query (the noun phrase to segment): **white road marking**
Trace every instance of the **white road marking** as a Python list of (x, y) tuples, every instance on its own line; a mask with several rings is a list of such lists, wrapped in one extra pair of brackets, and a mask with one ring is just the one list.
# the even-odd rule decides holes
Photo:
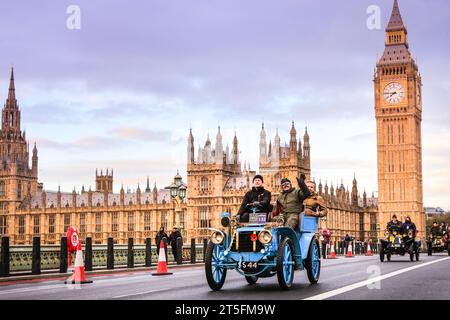
[(450, 259), (450, 257), (440, 259), (436, 260), (406, 268), (395, 271), (378, 277), (373, 278), (350, 285), (327, 292), (306, 298), (303, 300), (322, 300), (353, 290), (373, 283), (379, 281), (401, 274), (409, 271), (417, 269)]
[(161, 292), (171, 290), (174, 288), (164, 288), (162, 289), (158, 289), (142, 292), (141, 292), (130, 294), (115, 296), (112, 298), (118, 298), (116, 299), (127, 297), (139, 295), (142, 295), (152, 293)]
[(20, 293), (24, 293), (34, 291), (45, 290), (50, 289), (63, 288), (64, 288), (68, 285), (63, 284), (59, 284), (57, 285), (51, 285), (41, 286), (29, 288), (22, 288), (18, 289), (4, 290), (0, 291), (0, 294), (5, 294)]

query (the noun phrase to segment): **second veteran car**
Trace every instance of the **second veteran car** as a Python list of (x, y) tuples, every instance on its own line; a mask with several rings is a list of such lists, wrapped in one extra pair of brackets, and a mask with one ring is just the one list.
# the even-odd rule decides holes
[(447, 251), (449, 256), (450, 254), (450, 241), (448, 234), (443, 234), (445, 235), (430, 235), (430, 236), (427, 241), (427, 252), (428, 256), (430, 256), (434, 253), (438, 253)]
[(414, 240), (413, 235), (411, 230), (405, 234), (402, 233), (401, 227), (397, 227), (393, 226), (391, 229), (386, 231), (386, 240), (381, 240), (380, 261), (383, 262), (386, 256), (387, 261), (391, 261), (391, 255), (398, 255), (403, 256), (408, 254), (410, 258), (410, 261), (419, 260), (421, 242)]

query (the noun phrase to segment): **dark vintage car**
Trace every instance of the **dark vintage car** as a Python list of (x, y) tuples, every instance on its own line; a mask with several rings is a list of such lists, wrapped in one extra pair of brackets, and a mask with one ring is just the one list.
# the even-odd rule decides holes
[(414, 257), (418, 261), (419, 259), (421, 242), (414, 240), (412, 231), (411, 230), (406, 234), (402, 234), (401, 228), (396, 228), (394, 227), (387, 231), (386, 232), (386, 240), (381, 240), (380, 261), (384, 262), (386, 256), (387, 261), (391, 261), (391, 255), (398, 255), (403, 256), (408, 254), (410, 258), (410, 261), (414, 261)]
[(431, 234), (428, 239), (427, 242), (427, 250), (428, 256), (432, 256), (433, 253), (439, 253), (447, 251), (449, 256), (450, 254), (450, 238), (448, 234), (447, 233), (443, 235), (437, 234)]

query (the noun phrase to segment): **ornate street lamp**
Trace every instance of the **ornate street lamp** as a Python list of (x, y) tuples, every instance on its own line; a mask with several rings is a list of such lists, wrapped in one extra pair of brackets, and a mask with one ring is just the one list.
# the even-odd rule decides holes
[(182, 234), (184, 227), (181, 223), (181, 211), (182, 213), (181, 205), (186, 196), (187, 190), (187, 186), (182, 180), (182, 178), (178, 170), (173, 182), (173, 183), (165, 188), (170, 190), (170, 195), (175, 205), (175, 225), (179, 227)]

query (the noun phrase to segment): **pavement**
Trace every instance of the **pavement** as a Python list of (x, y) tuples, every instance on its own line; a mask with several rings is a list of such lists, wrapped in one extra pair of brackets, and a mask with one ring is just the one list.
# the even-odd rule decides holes
[(347, 258), (341, 256), (335, 260), (322, 260), (322, 265), (319, 283), (310, 286), (305, 271), (296, 271), (292, 288), (287, 291), (280, 290), (276, 277), (259, 279), (255, 285), (249, 285), (244, 278), (235, 271), (229, 270), (222, 291), (212, 292), (207, 284), (203, 264), (170, 268), (174, 275), (155, 277), (151, 275), (152, 270), (147, 269), (108, 273), (93, 273), (88, 276), (94, 283), (78, 285), (66, 284), (60, 279), (14, 280), (0, 283), (0, 300), (54, 300), (71, 300), (75, 299), (86, 300), (179, 300), (183, 299), (196, 300), (208, 300), (212, 299), (233, 301), (252, 300), (401, 300), (407, 299), (418, 300), (440, 299), (438, 300), (450, 300), (450, 257), (446, 254), (438, 254), (431, 256), (421, 255), (420, 261), (409, 262), (409, 257), (393, 256), (391, 262), (380, 263), (378, 255)]

